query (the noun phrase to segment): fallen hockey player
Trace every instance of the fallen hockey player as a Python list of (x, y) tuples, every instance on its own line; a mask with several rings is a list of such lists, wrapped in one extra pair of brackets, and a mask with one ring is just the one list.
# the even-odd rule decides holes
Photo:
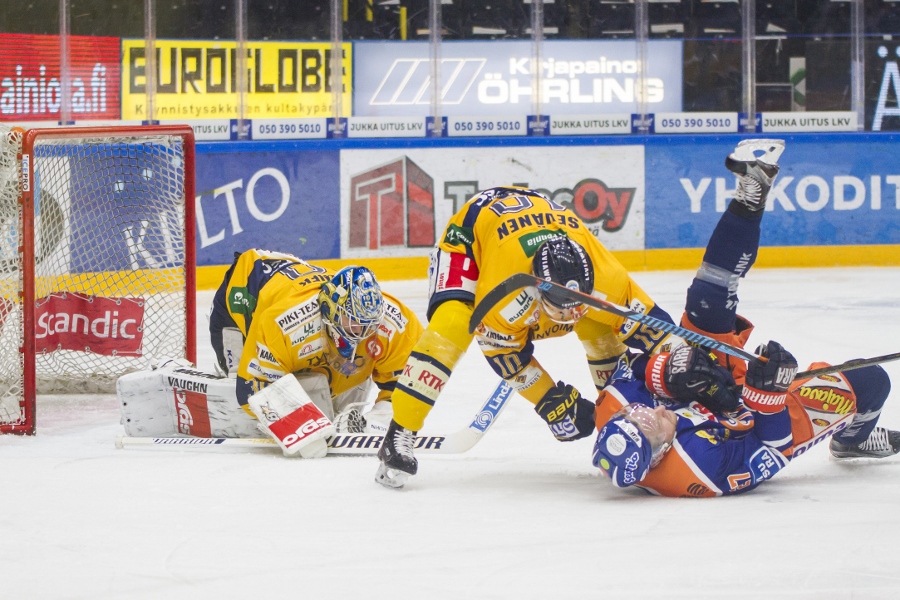
[[(621, 360), (607, 387), (599, 396), (595, 416), (598, 432), (592, 460), (618, 487), (636, 486), (655, 494), (670, 496), (707, 497), (747, 492), (770, 479), (792, 460), (831, 436), (830, 451), (835, 458), (883, 458), (900, 453), (900, 433), (876, 425), (891, 387), (887, 373), (878, 365), (794, 381), (798, 361), (779, 344), (771, 341), (757, 349), (763, 359), (754, 359), (747, 364), (728, 356), (715, 357), (701, 348), (684, 346), (654, 355)], [(778, 171), (777, 161), (784, 144), (776, 140), (748, 140), (740, 144), (725, 165), (739, 176), (738, 191), (711, 236), (701, 266), (689, 289), (682, 326), (736, 346), (744, 346), (753, 326), (736, 313), (738, 283), (755, 261), (767, 193)]]
[[(150, 372), (136, 373), (121, 377), (117, 385), (126, 433), (133, 436), (192, 435), (202, 437), (254, 437), (257, 426), (279, 443), (286, 455), (319, 456), (325, 453), (325, 436), (335, 431), (353, 433), (384, 433), (392, 415), (389, 397), (410, 350), (423, 330), (416, 316), (400, 301), (382, 292), (372, 273), (364, 267), (347, 267), (336, 273), (286, 254), (251, 249), (237, 257), (215, 296), (210, 321), (211, 340), (221, 372), (217, 375), (200, 372), (185, 364), (172, 363)], [(379, 389), (373, 409), (364, 415), (359, 411), (367, 402), (372, 381)], [(300, 382), (281, 381), (276, 390), (265, 393), (269, 386), (287, 376)], [(308, 430), (298, 440), (297, 428), (309, 423)]]

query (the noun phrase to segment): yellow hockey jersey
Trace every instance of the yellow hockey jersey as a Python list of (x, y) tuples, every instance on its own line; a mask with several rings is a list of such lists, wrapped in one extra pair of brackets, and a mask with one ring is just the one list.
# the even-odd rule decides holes
[(259, 249), (250, 249), (240, 255), (228, 272), (225, 283), (225, 308), (246, 339), (256, 310), (264, 310), (288, 295), (312, 289), (318, 290), (321, 285), (331, 279), (336, 274), (333, 270), (311, 264), (293, 255)]
[[(589, 231), (574, 213), (535, 191), (515, 186), (488, 189), (470, 200), (452, 217), (439, 243), (441, 250), (453, 253), (464, 253), (475, 261), (479, 272), (475, 294), (476, 304), (501, 282), (514, 273), (532, 272), (532, 260), (539, 246), (550, 237), (565, 235), (582, 246), (591, 258), (595, 272), (593, 296), (646, 313), (654, 307), (653, 301), (632, 279), (624, 267)], [(662, 336), (661, 332), (638, 326), (615, 315), (592, 308), (575, 324), (564, 325), (549, 320), (539, 306), (539, 294), (535, 287), (523, 289), (500, 302), (486, 315), (477, 331), (477, 341), (497, 373), (506, 378), (520, 372), (531, 359), (532, 340), (563, 336), (574, 330), (585, 345), (594, 349), (588, 359), (612, 355), (622, 349), (619, 340), (642, 350), (650, 350)]]
[(379, 389), (377, 401), (389, 398), (406, 363), (407, 357), (424, 330), (416, 315), (393, 296), (383, 292), (385, 317), (376, 334), (358, 346), (354, 360), (348, 361), (339, 356), (331, 341), (327, 337), (317, 298), (320, 284), (314, 283), (284, 296), (268, 306), (258, 305), (246, 338), (237, 375), (237, 394), (239, 403), (244, 405), (250, 396), (282, 376), (292, 373), (322, 373), (328, 378), (332, 399), (371, 378)]

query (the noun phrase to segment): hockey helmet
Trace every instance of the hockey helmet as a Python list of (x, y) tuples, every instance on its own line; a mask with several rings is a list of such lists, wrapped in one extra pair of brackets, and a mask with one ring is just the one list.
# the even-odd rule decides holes
[(340, 356), (346, 359), (352, 359), (359, 344), (374, 334), (382, 321), (385, 309), (382, 293), (373, 273), (365, 267), (349, 266), (340, 270), (330, 281), (323, 284), (318, 296), (320, 309), (328, 336), (334, 344)]
[(640, 482), (646, 477), (652, 467), (656, 466), (671, 446), (671, 440), (667, 439), (663, 430), (655, 421), (652, 410), (640, 404), (630, 404), (612, 416), (600, 432), (595, 443), (593, 454), (593, 464), (606, 474), (617, 487), (627, 487)]
[[(586, 294), (592, 294), (594, 286), (594, 269), (590, 257), (582, 246), (565, 236), (557, 236), (547, 240), (538, 248), (533, 260), (533, 274), (537, 277)], [(566, 322), (577, 320), (584, 312), (582, 303), (567, 297), (554, 288), (541, 293), (542, 304), (547, 314), (555, 321)], [(553, 317), (561, 312), (565, 315), (560, 318)]]

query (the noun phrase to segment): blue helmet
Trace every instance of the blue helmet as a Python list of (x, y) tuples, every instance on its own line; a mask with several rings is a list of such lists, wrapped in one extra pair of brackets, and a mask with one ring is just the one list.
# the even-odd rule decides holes
[(650, 469), (654, 454), (650, 441), (637, 425), (624, 417), (610, 419), (600, 432), (595, 443), (593, 453), (593, 465), (601, 469), (617, 487), (626, 487), (636, 484), (645, 478)]
[(358, 345), (376, 332), (383, 319), (384, 305), (382, 293), (373, 273), (365, 267), (351, 266), (342, 269), (328, 282), (323, 284), (319, 293), (318, 300), (326, 331), (340, 354), (344, 359), (352, 359)]

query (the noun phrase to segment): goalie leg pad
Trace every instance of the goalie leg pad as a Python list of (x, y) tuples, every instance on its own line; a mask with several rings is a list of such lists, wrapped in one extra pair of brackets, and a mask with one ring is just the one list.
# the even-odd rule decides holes
[(130, 373), (120, 377), (116, 384), (117, 395), (120, 405), (123, 426), (127, 436), (167, 437), (176, 436), (213, 437), (253, 437), (257, 436), (256, 421), (239, 406), (235, 392), (235, 383), (233, 379), (222, 378), (171, 362), (155, 370)]
[(299, 455), (308, 458), (321, 458), (327, 453), (326, 438), (335, 433), (331, 420), (313, 403), (296, 378), (286, 375), (249, 398), (249, 405), (259, 420), (261, 428), (279, 444), (285, 456), (292, 457)]

